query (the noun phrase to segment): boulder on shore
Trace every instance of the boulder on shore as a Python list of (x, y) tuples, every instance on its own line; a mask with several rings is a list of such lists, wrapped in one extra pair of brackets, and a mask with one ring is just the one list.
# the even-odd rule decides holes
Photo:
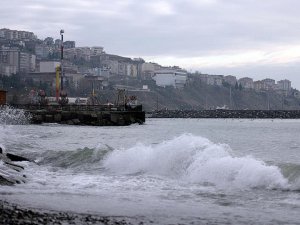
[(23, 173), (24, 167), (14, 162), (26, 161), (30, 161), (30, 160), (24, 157), (9, 153), (5, 154), (2, 150), (1, 146), (0, 149), (0, 185), (12, 185), (26, 182), (26, 177)]

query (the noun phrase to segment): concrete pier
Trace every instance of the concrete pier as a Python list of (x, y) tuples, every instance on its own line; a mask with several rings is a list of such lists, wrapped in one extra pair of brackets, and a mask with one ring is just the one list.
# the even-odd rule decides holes
[(92, 106), (71, 105), (63, 106), (53, 106), (24, 105), (20, 106), (14, 106), (18, 108), (23, 108), (30, 116), (30, 120), (32, 124), (51, 123), (55, 123), (73, 125), (81, 125), (104, 126), (124, 126), (136, 123), (141, 124), (145, 123), (145, 112), (143, 111), (141, 106), (135, 107), (137, 108), (113, 107), (96, 105)]

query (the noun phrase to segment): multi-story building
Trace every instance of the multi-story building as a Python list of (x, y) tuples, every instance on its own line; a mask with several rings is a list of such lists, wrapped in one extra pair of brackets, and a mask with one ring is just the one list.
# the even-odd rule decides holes
[(54, 42), (54, 45), (55, 49), (60, 49), (61, 45), (61, 40), (60, 39), (56, 39)]
[(160, 70), (161, 68), (161, 66), (159, 64), (150, 62), (146, 62), (141, 65), (141, 69), (142, 77), (145, 79), (149, 79), (153, 77), (154, 76), (154, 72)]
[(78, 47), (80, 48), (75, 48), (76, 50), (76, 54), (79, 59), (82, 59), (86, 61), (90, 61), (91, 53), (91, 48), (89, 47)]
[(64, 48), (66, 49), (75, 48), (75, 41), (65, 41), (64, 44)]
[[(142, 66), (144, 62), (145, 64), (145, 60), (141, 58), (133, 58), (132, 62), (135, 66), (136, 64), (137, 72), (137, 77), (141, 79), (148, 79), (147, 77), (143, 77), (142, 74)], [(150, 77), (149, 79), (151, 79)]]
[(206, 74), (197, 74), (196, 77), (197, 80), (199, 80), (201, 84), (208, 84), (208, 76), (210, 75)]
[(264, 85), (262, 81), (255, 81), (254, 83), (253, 81), (253, 86), (256, 91), (259, 91), (264, 90)]
[(34, 71), (36, 66), (36, 56), (29, 53), (21, 52), (20, 50), (16, 49), (3, 49), (1, 50), (0, 51), (0, 73), (7, 76), (18, 73), (19, 72), (26, 73)]
[(73, 48), (65, 49), (64, 54), (65, 58), (71, 60), (81, 60), (90, 61), (91, 53), (91, 49), (88, 47), (75, 47), (77, 48)]
[(97, 56), (103, 54), (104, 53), (103, 49), (104, 51), (104, 48), (99, 46), (95, 46), (91, 48), (91, 55), (93, 56)]
[(137, 64), (129, 63), (127, 65), (127, 69), (126, 74), (127, 76), (134, 77), (136, 78), (138, 75), (138, 71)]
[(29, 53), (21, 52), (20, 53), (20, 72), (25, 73), (27, 73), (35, 71), (36, 65), (36, 56)]
[(43, 43), (48, 46), (53, 46), (54, 44), (54, 39), (52, 37), (48, 37), (44, 39)]
[(66, 72), (65, 77), (68, 82), (70, 88), (78, 89), (82, 80), (83, 78), (84, 80), (84, 75), (80, 73), (67, 73)]
[(238, 82), (243, 88), (248, 89), (252, 89), (254, 88), (254, 84), (253, 79), (248, 77), (246, 77), (239, 79)]
[[(106, 54), (102, 54), (99, 58), (100, 67), (103, 68), (108, 68), (110, 72), (110, 75), (115, 76), (135, 76), (134, 71), (136, 70), (134, 69), (133, 68), (133, 73), (128, 72), (128, 65), (134, 65), (134, 61), (129, 58), (123, 57), (116, 55)], [(137, 69), (137, 76), (138, 74), (138, 67)]]
[(7, 76), (9, 76), (18, 72), (19, 72), (20, 64), (20, 54), (19, 50), (8, 49), (6, 50), (0, 50), (0, 74)]
[(3, 39), (5, 38), (5, 31), (2, 29), (0, 29), (0, 38)]
[(264, 79), (262, 81), (263, 86), (261, 87), (265, 90), (274, 90), (275, 88), (275, 80), (268, 78)]
[(223, 75), (208, 75), (207, 78), (207, 84), (210, 85), (218, 86), (222, 86), (223, 80)]
[(25, 75), (25, 79), (27, 80), (31, 80), (33, 83), (38, 84), (46, 84), (49, 88), (53, 90), (53, 94), (55, 92), (56, 78), (56, 73), (54, 72), (45, 73), (37, 72), (33, 72)]
[(179, 88), (180, 89), (184, 87), (186, 83), (187, 79), (187, 74), (186, 72), (181, 70), (167, 69), (160, 69), (162, 70), (155, 71), (155, 74), (153, 78), (155, 81), (157, 86), (163, 87), (172, 86), (175, 88)]
[(41, 45), (36, 45), (35, 48), (35, 52), (37, 59), (41, 60), (42, 59), (47, 59), (49, 55), (50, 53), (51, 55), (51, 47), (44, 44), (39, 44)]
[(33, 32), (21, 31), (16, 30), (12, 30), (5, 28), (1, 29), (0, 30), (0, 37), (1, 37), (8, 40), (36, 40), (36, 37)]
[(277, 86), (276, 84), (278, 90), (281, 90), (286, 92), (290, 92), (291, 90), (291, 81), (290, 81), (286, 79), (285, 80), (281, 80), (277, 82)]
[(237, 82), (237, 78), (235, 76), (229, 75), (228, 76), (224, 76), (223, 78), (224, 82), (225, 82), (232, 86), (235, 86)]

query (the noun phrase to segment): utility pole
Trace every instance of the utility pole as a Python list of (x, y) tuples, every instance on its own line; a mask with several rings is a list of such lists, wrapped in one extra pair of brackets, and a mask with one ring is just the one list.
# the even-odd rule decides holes
[(270, 110), (270, 103), (269, 96), (269, 92), (267, 90), (267, 110)]
[(63, 79), (64, 75), (63, 64), (63, 58), (64, 60), (63, 53), (64, 47), (63, 42), (63, 38), (64, 30), (62, 30), (64, 29), (60, 30), (61, 40), (61, 91), (63, 91)]
[(230, 94), (229, 99), (230, 97), (229, 102), (229, 109), (232, 109), (232, 94), (231, 90), (232, 92), (231, 87), (230, 85)]
[(61, 77), (61, 81), (60, 88), (61, 86), (60, 97), (61, 97), (59, 101), (60, 106), (61, 105), (65, 105), (68, 104), (67, 92), (64, 89), (64, 64), (63, 49), (64, 51), (63, 38), (64, 30), (62, 30), (64, 29), (60, 30), (61, 40), (61, 62), (60, 69)]

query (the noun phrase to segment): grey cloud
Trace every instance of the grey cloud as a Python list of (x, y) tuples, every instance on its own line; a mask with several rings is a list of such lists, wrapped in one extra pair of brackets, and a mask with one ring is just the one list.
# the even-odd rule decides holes
[[(163, 1), (117, 0), (53, 0), (49, 1), (33, 0), (1, 0), (0, 16), (0, 27), (19, 28), (34, 31), (41, 39), (48, 36), (59, 37), (58, 31), (63, 27), (66, 31), (66, 39), (74, 40), (81, 46), (101, 45), (109, 52), (129, 56), (158, 56), (191, 57), (223, 54), (227, 52), (244, 51), (251, 49), (263, 49), (267, 47), (291, 44), (299, 45), (300, 29), (296, 29), (300, 26), (300, 16), (298, 12), (300, 1), (294, 0), (204, 0), (167, 0)], [(166, 7), (158, 11), (157, 7)]]

